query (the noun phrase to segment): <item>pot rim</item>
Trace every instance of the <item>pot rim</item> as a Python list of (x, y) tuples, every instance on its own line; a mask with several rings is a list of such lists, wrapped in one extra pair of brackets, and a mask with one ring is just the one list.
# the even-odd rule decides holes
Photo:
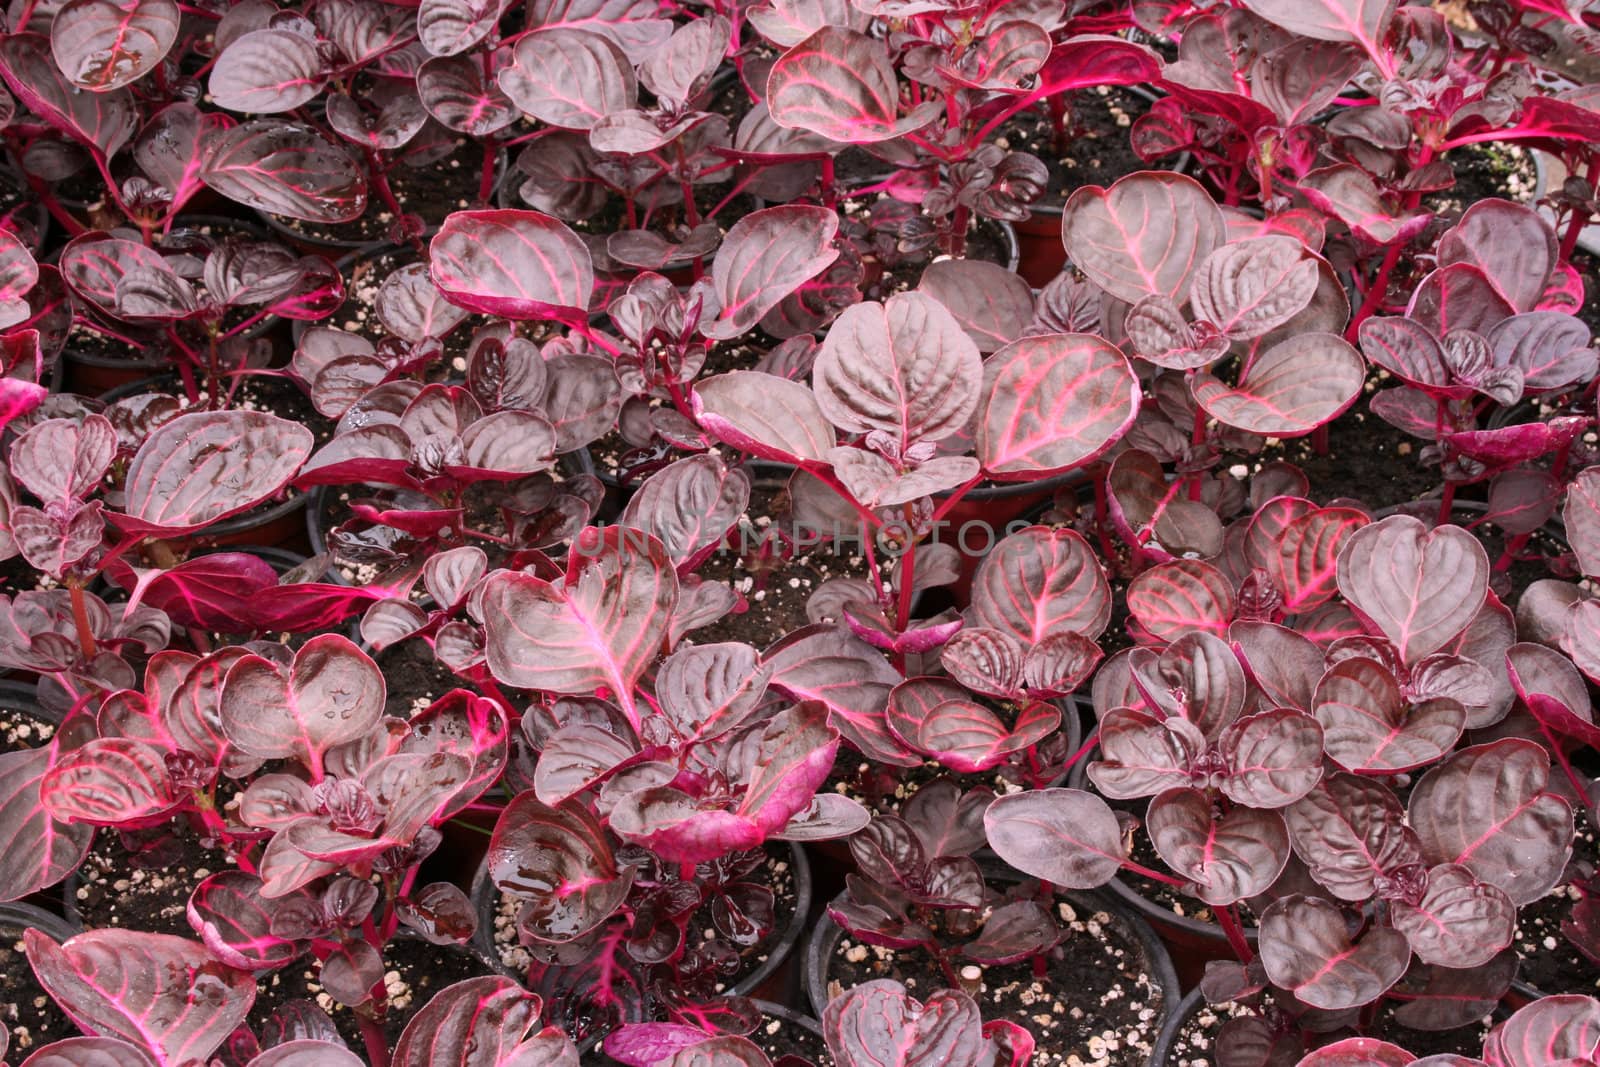
[[(1144, 950), (1151, 979), (1162, 991), (1162, 1023), (1158, 1035), (1165, 1030), (1168, 1021), (1182, 1000), (1182, 991), (1168, 949), (1148, 923), (1114, 899), (1095, 890), (1078, 891), (1055, 887), (1055, 894), (1078, 907), (1110, 911), (1127, 923)], [(820, 1020), (827, 1006), (826, 983), (826, 964), (845, 931), (824, 911), (807, 945), (805, 960), (805, 990), (807, 1001)], [(1163, 1067), (1163, 1061), (1152, 1053), (1146, 1062), (1147, 1067)], [(842, 891), (834, 900), (845, 896)]]
[[(722, 996), (746, 996), (758, 988), (788, 960), (807, 930), (813, 894), (813, 884), (809, 860), (800, 842), (769, 839), (769, 843), (787, 846), (795, 887), (795, 910), (781, 936), (769, 946), (766, 958), (749, 974), (723, 992)], [(493, 931), (499, 893), (489, 876), (489, 858), (486, 853), (475, 871), (469, 892), (478, 920), (474, 942), (480, 954), (485, 956), (498, 972), (519, 981), (526, 978), (504, 965), (495, 947)]]

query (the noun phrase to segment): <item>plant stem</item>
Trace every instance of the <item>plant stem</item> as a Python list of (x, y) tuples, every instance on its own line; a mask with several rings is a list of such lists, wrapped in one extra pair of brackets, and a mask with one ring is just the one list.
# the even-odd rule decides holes
[(365, 1012), (357, 1012), (357, 1019), (371, 1067), (388, 1067), (390, 1062), (387, 1041), (382, 1025), (374, 1018), (370, 1018)]
[(1236, 904), (1223, 907), (1213, 908), (1214, 913), (1235, 954), (1241, 963), (1249, 964), (1255, 956), (1249, 946), (1236, 911)]
[(97, 653), (97, 645), (88, 616), (84, 591), (80, 580), (75, 576), (70, 576), (67, 581), (80, 650), (85, 660), (92, 660)]

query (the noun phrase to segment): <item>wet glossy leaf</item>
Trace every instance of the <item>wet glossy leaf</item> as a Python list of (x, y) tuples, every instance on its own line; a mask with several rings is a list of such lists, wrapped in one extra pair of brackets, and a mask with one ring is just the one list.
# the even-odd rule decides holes
[(59, 945), (37, 929), (24, 931), (25, 950), (41, 985), (76, 1021), (104, 1036), (121, 1037), (151, 1052), (162, 1063), (179, 1063), (207, 1057), (245, 1018), (255, 998), (254, 978), (218, 963), (197, 943), (173, 936), (109, 927), (80, 934)]

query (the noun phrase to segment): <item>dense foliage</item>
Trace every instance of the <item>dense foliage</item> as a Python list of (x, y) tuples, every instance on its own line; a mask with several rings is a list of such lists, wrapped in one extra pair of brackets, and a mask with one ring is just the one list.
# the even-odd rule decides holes
[[(1600, 1063), (1595, 983), (1520, 985), (1542, 952), (1600, 968), (1594, 686), (1600, 682), (1597, 270), (1584, 248), (1600, 173), (1600, 14), (1536, 0), (1400, 5), (1369, 0), (764, 0), (419, 0), (13, 0), (0, 16), (0, 665), (21, 687), (0, 700), (0, 901), (39, 905), (81, 927), (65, 940), (12, 920), (40, 995), (0, 1022), (0, 1048), (27, 1065), (575, 1067), (581, 1054), (635, 1067), (812, 1063), (766, 1046), (756, 989), (798, 997), (778, 968), (807, 926), (913, 969), (851, 984), (813, 950), (817, 1042), (835, 1066), (1056, 1064), (1105, 1040), (1002, 1005), (986, 975), (1018, 965), (1040, 980), (1086, 956), (1068, 890), (1144, 894), (1150, 914), (1197, 919), (1212, 948), (1175, 950), (1213, 1004), (1232, 1006), (1212, 1053), (1218, 1067)], [(148, 871), (199, 855), (173, 927), (80, 915), (100, 853)], [(474, 973), (421, 996), (394, 961), (416, 943)], [(1495, 1015), (1487, 1040), (1419, 1061), (1391, 1031), (1464, 1033)], [(33, 1040), (47, 1003), (83, 1035)], [(1560, 939), (1529, 937), (1532, 913), (1555, 903)], [(1145, 1063), (1130, 1039), (1100, 1063)]]

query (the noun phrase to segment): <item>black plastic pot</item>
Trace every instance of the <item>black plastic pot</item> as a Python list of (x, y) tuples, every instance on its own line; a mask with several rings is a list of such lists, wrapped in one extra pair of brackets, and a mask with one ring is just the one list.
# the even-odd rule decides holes
[[(330, 238), (302, 232), (286, 224), (282, 219), (264, 211), (255, 211), (260, 223), (285, 243), (304, 253), (337, 256), (342, 253), (370, 251), (390, 243), (385, 237), (364, 241)], [(498, 148), (495, 175), (491, 188), (498, 189), (508, 171), (508, 154), (504, 148)], [(381, 201), (375, 193), (370, 199), (368, 210), (385, 210)], [(436, 233), (439, 227), (429, 225), (421, 236), (424, 240)]]
[(25, 929), (37, 929), (60, 943), (82, 931), (82, 927), (69, 919), (61, 917), (34, 905), (20, 902), (0, 902), (0, 934), (13, 938), (18, 937)]
[[(1126, 923), (1144, 949), (1151, 978), (1162, 991), (1163, 1028), (1179, 1005), (1182, 995), (1176, 972), (1166, 947), (1142, 918), (1106, 895), (1096, 892), (1057, 890), (1057, 894), (1079, 910), (1111, 912)], [(827, 1006), (827, 969), (844, 931), (824, 912), (807, 946), (805, 957), (806, 1000), (819, 1018)], [(1154, 1052), (1146, 1061), (1147, 1067), (1164, 1067), (1164, 1060)]]
[[(789, 923), (769, 947), (766, 960), (726, 991), (727, 995), (746, 996), (765, 996), (777, 1000), (787, 999), (794, 983), (790, 974), (781, 973), (781, 969), (793, 970), (799, 959), (794, 949), (806, 932), (812, 903), (812, 884), (810, 866), (805, 852), (799, 844), (790, 842), (788, 847), (795, 888), (795, 911)], [(478, 926), (474, 941), (475, 949), (501, 972), (520, 981), (526, 979), (504, 966), (494, 945), (494, 927), (501, 894), (490, 879), (488, 861), (486, 856), (474, 875), (470, 893), (478, 918)]]

